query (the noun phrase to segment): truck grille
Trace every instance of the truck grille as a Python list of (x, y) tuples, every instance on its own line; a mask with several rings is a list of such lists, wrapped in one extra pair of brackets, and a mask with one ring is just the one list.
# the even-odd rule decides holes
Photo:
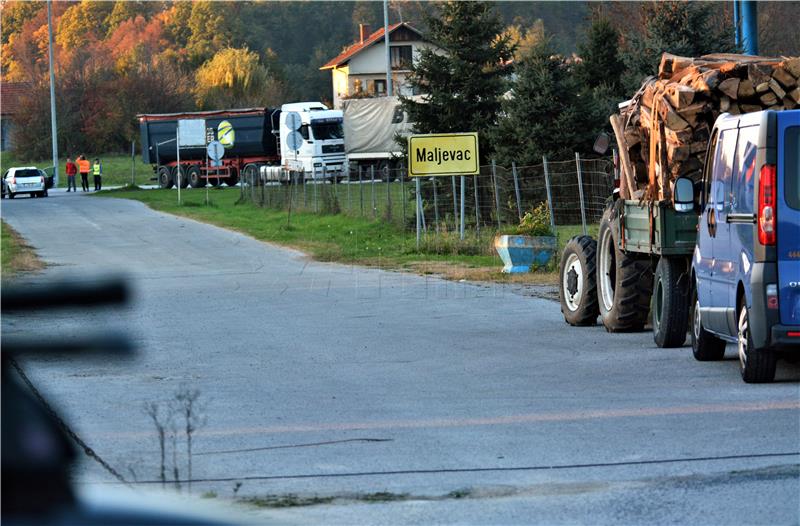
[(323, 154), (330, 153), (335, 153), (344, 152), (344, 145), (342, 144), (335, 144), (331, 145), (323, 145), (322, 148), (322, 152)]

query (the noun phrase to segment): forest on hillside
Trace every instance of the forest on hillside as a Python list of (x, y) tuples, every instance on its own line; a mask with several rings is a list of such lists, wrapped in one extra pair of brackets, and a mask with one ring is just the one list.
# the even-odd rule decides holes
[[(230, 107), (273, 106), (296, 100), (331, 101), (331, 74), (318, 68), (355, 41), (360, 23), (376, 29), (383, 25), (383, 2), (245, 1), (240, 2), (188, 1), (103, 1), (84, 0), (53, 2), (54, 54), (60, 150), (121, 151), (137, 138), (136, 114)], [(2, 18), (2, 82), (25, 82), (31, 86), (20, 104), (18, 120), (25, 123), (17, 138), (19, 158), (42, 157), (49, 151), (49, 88), (46, 2), (2, 0), (0, 14)], [(638, 16), (642, 3), (530, 2), (492, 2), (492, 7), (523, 49), (526, 40), (548, 38), (553, 51), (569, 56), (580, 48), (593, 17), (606, 16), (624, 38), (646, 27)], [(792, 54), (800, 52), (796, 24), (788, 24), (798, 3), (761, 2), (762, 52)], [(426, 15), (437, 5), (428, 1), (389, 1), (390, 23), (407, 21), (426, 31)], [(711, 7), (721, 19), (730, 18), (730, 2), (718, 2)]]

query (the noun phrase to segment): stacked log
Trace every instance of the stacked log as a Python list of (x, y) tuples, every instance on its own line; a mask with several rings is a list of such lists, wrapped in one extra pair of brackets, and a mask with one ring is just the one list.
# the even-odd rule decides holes
[(800, 106), (800, 58), (780, 58), (725, 54), (708, 55), (697, 58), (688, 58), (665, 53), (662, 57), (657, 78), (649, 77), (631, 101), (622, 105), (620, 115), (611, 118), (621, 155), (623, 179), (620, 192), (624, 198), (652, 200), (669, 199), (671, 183), (676, 177), (685, 176), (697, 180), (701, 179), (706, 149), (715, 120), (722, 112), (735, 115), (765, 110), (795, 109)]

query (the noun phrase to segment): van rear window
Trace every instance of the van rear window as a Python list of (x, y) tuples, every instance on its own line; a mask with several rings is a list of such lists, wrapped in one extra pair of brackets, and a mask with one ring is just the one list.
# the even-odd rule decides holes
[(788, 205), (794, 209), (800, 210), (800, 127), (794, 126), (786, 129), (784, 154), (785, 158), (784, 169), (785, 199)]
[(15, 177), (19, 178), (28, 177), (40, 177), (41, 175), (38, 170), (34, 169), (19, 169), (14, 172)]

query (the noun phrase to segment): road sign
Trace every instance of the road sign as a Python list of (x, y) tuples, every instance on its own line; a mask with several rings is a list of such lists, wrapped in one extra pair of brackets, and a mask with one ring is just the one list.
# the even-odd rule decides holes
[(205, 146), (205, 121), (202, 119), (180, 119), (178, 122), (178, 140), (181, 147), (188, 147)]
[(408, 137), (409, 176), (417, 177), (428, 176), (479, 175), (479, 160), (478, 133), (460, 133), (458, 134), (440, 134), (412, 135)]
[(303, 143), (303, 138), (301, 134), (297, 131), (292, 131), (286, 136), (287, 145), (290, 149), (294, 151), (298, 151)]
[(218, 161), (224, 156), (224, 152), (225, 148), (219, 141), (213, 141), (208, 144), (207, 149), (208, 157), (214, 161)]
[(299, 130), (302, 124), (300, 115), (296, 112), (288, 112), (286, 115), (285, 125), (292, 131), (296, 131)]

